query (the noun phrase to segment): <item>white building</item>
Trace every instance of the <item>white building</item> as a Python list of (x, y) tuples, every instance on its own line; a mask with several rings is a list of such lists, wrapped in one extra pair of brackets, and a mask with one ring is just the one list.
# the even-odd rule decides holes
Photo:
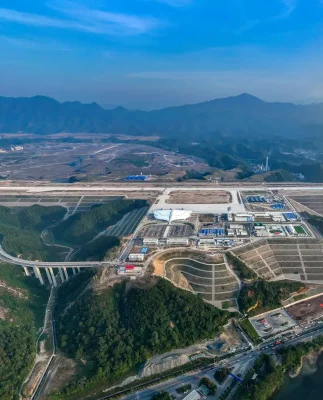
[(144, 261), (145, 255), (141, 253), (130, 253), (128, 257), (129, 261)]
[(166, 243), (168, 245), (187, 245), (189, 244), (189, 240), (186, 238), (178, 238), (174, 237), (172, 238), (167, 238)]
[(13, 151), (22, 151), (24, 149), (23, 146), (12, 146), (11, 149)]
[(143, 244), (146, 245), (157, 246), (159, 243), (159, 239), (157, 238), (153, 238), (147, 237), (143, 239)]
[(182, 210), (162, 209), (158, 209), (160, 210), (155, 210), (153, 213), (155, 219), (170, 222), (178, 220), (184, 220), (189, 219), (192, 213), (191, 211)]

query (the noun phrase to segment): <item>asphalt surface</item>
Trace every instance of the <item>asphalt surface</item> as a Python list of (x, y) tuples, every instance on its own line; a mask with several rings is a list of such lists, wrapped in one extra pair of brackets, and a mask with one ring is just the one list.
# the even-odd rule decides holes
[(121, 263), (105, 262), (107, 261), (101, 262), (70, 262), (65, 261), (63, 262), (43, 262), (26, 260), (14, 257), (5, 252), (0, 244), (0, 260), (11, 264), (29, 267), (33, 267), (36, 266), (40, 268), (64, 267), (68, 268), (77, 267), (89, 268), (90, 267), (105, 267), (116, 266)]

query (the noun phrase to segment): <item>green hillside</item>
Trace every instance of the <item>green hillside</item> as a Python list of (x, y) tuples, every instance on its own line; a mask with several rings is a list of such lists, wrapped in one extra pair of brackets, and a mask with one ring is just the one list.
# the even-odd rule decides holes
[(29, 372), (35, 357), (37, 331), (42, 325), (49, 293), (46, 289), (39, 284), (37, 280), (29, 277), (25, 277), (21, 268), (6, 264), (0, 263), (0, 282), (5, 286), (0, 287), (0, 395), (0, 400), (14, 400), (18, 399), (19, 388)]
[(40, 236), (42, 230), (46, 227), (61, 220), (64, 216), (66, 212), (65, 208), (57, 206), (48, 207), (44, 207), (37, 205), (29, 207), (17, 208), (11, 208), (0, 206), (0, 237), (4, 250), (10, 254), (16, 256), (21, 253), (22, 258), (28, 259), (52, 261), (57, 259), (58, 248), (46, 246), (43, 242)]
[(104, 229), (117, 222), (127, 213), (135, 209), (147, 206), (146, 201), (142, 200), (119, 200), (115, 201), (112, 201), (106, 204), (93, 206), (90, 210), (84, 213), (75, 214), (70, 217), (53, 229), (55, 240), (62, 243), (66, 243), (79, 246), (83, 245), (92, 239)]
[(101, 236), (96, 239), (88, 244), (84, 245), (79, 251), (77, 251), (73, 257), (73, 261), (82, 261), (87, 260), (102, 261), (106, 255), (109, 250), (120, 245), (120, 239), (114, 236)]
[[(229, 314), (203, 302), (201, 298), (183, 290), (176, 288), (167, 281), (160, 279), (156, 285), (145, 290), (136, 288), (126, 289), (126, 283), (117, 285), (100, 293), (89, 291), (82, 297), (78, 299), (65, 315), (56, 318), (59, 344), (61, 349), (77, 360), (82, 360), (86, 362), (87, 368), (87, 376), (80, 376), (59, 396), (54, 398), (67, 399), (67, 395), (81, 393), (100, 383), (115, 381), (131, 371), (154, 354), (162, 353), (175, 348), (187, 346), (200, 340), (213, 337), (228, 320)], [(61, 293), (60, 298), (65, 295)]]

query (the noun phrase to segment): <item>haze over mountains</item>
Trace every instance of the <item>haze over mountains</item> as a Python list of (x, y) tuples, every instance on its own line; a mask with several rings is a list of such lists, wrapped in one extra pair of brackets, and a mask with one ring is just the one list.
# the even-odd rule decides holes
[(53, 99), (42, 96), (37, 96), (30, 98), (12, 98), (0, 97), (0, 133), (10, 133), (21, 132), (40, 134), (49, 134), (65, 132), (72, 133), (82, 132), (119, 134), (146, 135), (157, 134), (161, 136), (194, 137), (202, 134), (207, 136), (219, 133), (223, 135), (252, 136), (284, 135), (293, 137), (303, 135), (323, 133), (323, 104), (297, 105), (290, 103), (268, 103), (248, 94), (242, 94), (235, 97), (224, 98), (196, 104), (173, 107), (152, 111), (131, 111), (121, 107), (110, 110), (104, 109), (95, 103), (89, 104), (83, 104), (79, 102), (68, 102), (60, 103)]

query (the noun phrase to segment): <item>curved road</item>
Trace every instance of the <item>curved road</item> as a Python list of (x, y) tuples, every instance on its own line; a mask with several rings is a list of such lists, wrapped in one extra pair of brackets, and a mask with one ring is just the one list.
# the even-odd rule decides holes
[(35, 266), (41, 268), (65, 267), (70, 268), (86, 268), (93, 267), (91, 268), (104, 267), (109, 267), (113, 266), (120, 265), (120, 263), (103, 261), (103, 262), (98, 261), (76, 262), (45, 262), (26, 260), (11, 256), (11, 255), (5, 252), (0, 244), (0, 260), (12, 264), (19, 265), (25, 267), (33, 267)]

